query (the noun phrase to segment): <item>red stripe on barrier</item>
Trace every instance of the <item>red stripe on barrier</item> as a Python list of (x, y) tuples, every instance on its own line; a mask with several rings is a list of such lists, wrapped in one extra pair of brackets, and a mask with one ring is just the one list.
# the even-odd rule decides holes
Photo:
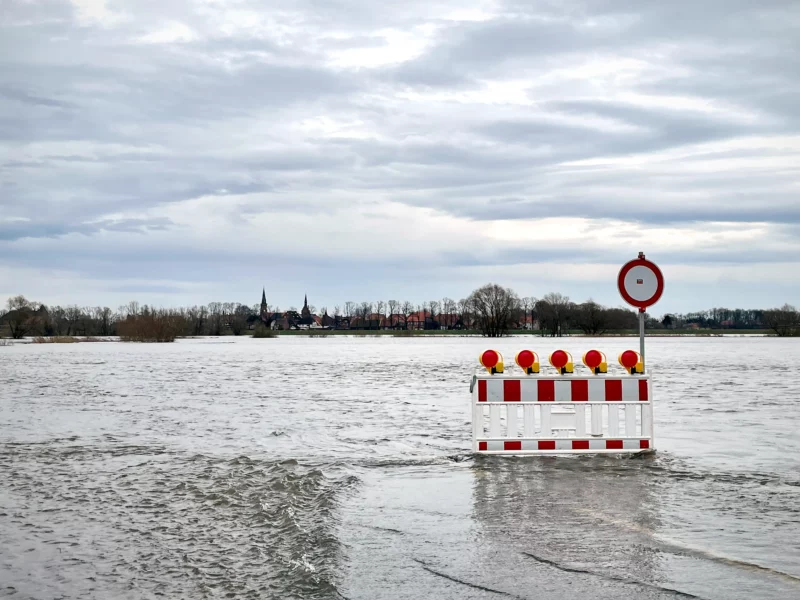
[(484, 441), (482, 441), (478, 443), (478, 450), (481, 451), (487, 451), (488, 447), (488, 443)]
[(486, 380), (478, 380), (478, 402), (487, 402), (487, 384)]
[(640, 440), (640, 449), (649, 449), (650, 445), (649, 444), (649, 440)]
[(503, 382), (504, 384), (504, 402), (521, 402), (521, 382), (518, 380), (508, 380)]
[(571, 400), (574, 402), (588, 402), (589, 398), (588, 397), (588, 380), (575, 380), (571, 382)]
[(622, 440), (607, 440), (606, 443), (606, 449), (623, 449), (624, 445)]
[(541, 450), (555, 450), (556, 448), (556, 443), (553, 439), (552, 441), (538, 441), (538, 449)]
[(588, 440), (576, 440), (572, 442), (572, 450), (587, 450), (590, 448)]
[(622, 380), (605, 380), (605, 401), (622, 401)]
[(648, 388), (648, 384), (646, 380), (639, 380), (639, 401), (648, 401), (649, 399)]
[(522, 442), (520, 441), (505, 441), (504, 444), (504, 450), (508, 451), (513, 450), (522, 450)]
[(555, 382), (551, 380), (540, 380), (537, 382), (538, 390), (538, 401), (543, 402), (555, 402)]

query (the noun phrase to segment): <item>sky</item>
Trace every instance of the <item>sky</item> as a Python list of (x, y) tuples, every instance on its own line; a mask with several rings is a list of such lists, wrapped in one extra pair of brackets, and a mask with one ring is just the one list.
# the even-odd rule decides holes
[(619, 267), (642, 251), (662, 268), (665, 293), (651, 313), (685, 312), (718, 306), (767, 308), (800, 301), (800, 6), (796, 0), (615, 1), (350, 0), (4, 0), (0, 12), (0, 300), (17, 293), (47, 304), (120, 305), (132, 300), (167, 307), (222, 301), (257, 304), (264, 286), (270, 306), (301, 306), (304, 293), (315, 306), (394, 299), (419, 303), (447, 296), (459, 300), (484, 283), (498, 283), (535, 298), (552, 291), (613, 306), (624, 304), (615, 286)]

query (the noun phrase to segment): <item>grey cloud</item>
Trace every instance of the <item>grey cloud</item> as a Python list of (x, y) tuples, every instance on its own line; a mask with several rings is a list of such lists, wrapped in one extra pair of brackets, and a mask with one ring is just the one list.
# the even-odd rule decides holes
[[(14, 240), (79, 234), (141, 232), (173, 227), (168, 221), (108, 220), (107, 215), (129, 210), (136, 212), (200, 196), (259, 195), (243, 206), (239, 218), (290, 211), (324, 218), (326, 198), (335, 190), (338, 203), (371, 194), (415, 207), (430, 207), (460, 217), (478, 220), (578, 215), (662, 225), (711, 221), (800, 223), (796, 194), (797, 168), (681, 171), (696, 161), (752, 156), (745, 149), (660, 164), (645, 160), (640, 169), (567, 165), (576, 161), (633, 156), (750, 136), (799, 135), (800, 49), (795, 29), (800, 9), (796, 2), (730, 0), (705, 2), (638, 3), (625, 1), (503, 2), (493, 20), (470, 22), (446, 21), (446, 15), (470, 5), (443, 1), (380, 3), (355, 0), (235, 3), (248, 16), (230, 33), (226, 5), (147, 1), (106, 3), (126, 18), (113, 25), (78, 21), (77, 9), (64, 2), (13, 2), (0, 23), (0, 205), (3, 215), (31, 220), (0, 221), (0, 260), (45, 264), (48, 257), (16, 254)], [(589, 77), (545, 80), (539, 77), (579, 57), (639, 59), (653, 68), (640, 78), (606, 76), (607, 89), (718, 102), (752, 116), (750, 120), (728, 114), (640, 106), (619, 101)], [(430, 47), (416, 59), (379, 67), (354, 69), (330, 66), (331, 54), (347, 48), (376, 53), (383, 48), (382, 31), (394, 28), (407, 34), (424, 25), (434, 29)], [(103, 256), (128, 263), (128, 271), (181, 273), (181, 265), (203, 278), (202, 266), (233, 258), (218, 249), (188, 248), (173, 250), (167, 261), (156, 252), (130, 257), (104, 247)], [(478, 101), (488, 81), (530, 80), (530, 88), (521, 92), (533, 106)], [(757, 257), (787, 260), (784, 251), (756, 248), (671, 256), (675, 261), (749, 261)], [(138, 39), (174, 21), (186, 24), (198, 37), (174, 44), (142, 44)], [(506, 256), (486, 250), (480, 254), (501, 264), (542, 255), (543, 248)], [(441, 265), (477, 265), (481, 259), (467, 253), (437, 257)], [(590, 253), (579, 250), (545, 253), (549, 260), (594, 260)], [(758, 158), (792, 156), (786, 149), (758, 150)], [(50, 257), (51, 261), (89, 261), (89, 256)], [(278, 252), (263, 260), (291, 260)], [(327, 120), (318, 127), (304, 121)], [(608, 128), (591, 125), (601, 118)]]
[[(73, 233), (89, 235), (103, 231), (112, 232), (139, 233), (144, 234), (150, 231), (166, 230), (176, 225), (169, 219), (160, 217), (151, 219), (137, 218), (130, 218), (114, 220), (109, 219), (87, 223), (71, 223), (60, 221), (26, 221), (22, 220), (4, 221), (0, 220), (0, 241), (12, 241), (27, 238), (53, 238)], [(0, 247), (0, 257), (3, 253)]]

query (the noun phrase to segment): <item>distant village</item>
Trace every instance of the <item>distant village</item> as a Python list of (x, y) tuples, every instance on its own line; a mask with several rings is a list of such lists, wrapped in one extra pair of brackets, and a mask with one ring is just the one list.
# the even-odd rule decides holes
[[(382, 314), (377, 312), (368, 313), (358, 309), (353, 311), (360, 314), (340, 315), (329, 315), (326, 310), (322, 315), (313, 314), (310, 309), (306, 295), (300, 312), (293, 310), (282, 312), (273, 312), (269, 310), (265, 290), (262, 290), (262, 297), (258, 316), (253, 315), (249, 323), (251, 330), (260, 324), (272, 330), (322, 330), (326, 329), (343, 330), (455, 330), (470, 329), (472, 324), (466, 316), (453, 312), (434, 312), (427, 310), (418, 310), (407, 314), (403, 313)], [(529, 313), (520, 319), (521, 323), (515, 323), (515, 329), (534, 329), (538, 325)]]
[[(468, 299), (457, 301), (446, 298), (415, 305), (407, 301), (347, 302), (341, 307), (336, 306), (330, 315), (326, 307), (317, 312), (305, 296), (300, 312), (293, 308), (285, 311), (268, 306), (266, 290), (262, 289), (260, 305), (216, 302), (180, 308), (157, 308), (132, 301), (115, 311), (107, 307), (47, 306), (19, 295), (8, 299), (5, 306), (0, 305), (0, 337), (20, 338), (27, 336), (51, 338), (78, 336), (118, 336), (122, 338), (141, 339), (251, 334), (255, 337), (273, 337), (275, 332), (297, 330), (387, 331), (398, 330), (423, 331), (458, 330), (484, 332), (488, 315), (502, 315), (503, 331), (530, 331), (553, 337), (579, 332), (588, 335), (638, 330), (637, 312), (625, 307), (604, 307), (590, 300), (577, 304), (561, 294), (549, 293), (540, 298), (519, 297), (510, 289), (490, 285), (475, 291)], [(659, 318), (645, 314), (647, 330), (731, 330), (773, 332), (777, 335), (800, 335), (800, 312), (788, 304), (776, 309), (738, 309), (716, 308), (689, 314), (666, 314)], [(476, 293), (495, 287), (504, 308), (482, 304)]]

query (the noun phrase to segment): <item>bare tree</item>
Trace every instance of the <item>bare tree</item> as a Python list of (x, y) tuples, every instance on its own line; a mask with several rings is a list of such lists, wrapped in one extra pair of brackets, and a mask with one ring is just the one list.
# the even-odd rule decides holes
[(95, 318), (97, 319), (99, 326), (99, 334), (105, 336), (111, 335), (111, 331), (113, 314), (109, 307), (97, 307), (95, 310)]
[(218, 336), (222, 334), (223, 322), (223, 311), (222, 304), (218, 302), (213, 302), (208, 304), (207, 311), (208, 311), (209, 335)]
[(465, 329), (469, 329), (472, 325), (471, 321), (469, 317), (469, 303), (468, 299), (462, 299), (458, 301), (456, 309), (459, 317)]
[(357, 306), (355, 302), (347, 301), (344, 305), (344, 316), (349, 318), (355, 315), (356, 310)]
[(233, 312), (229, 318), (229, 324), (232, 332), (235, 336), (239, 336), (247, 329), (248, 319), (251, 314), (250, 308), (246, 305), (240, 304), (234, 308)]
[(19, 295), (8, 299), (7, 304), (8, 312), (6, 316), (6, 320), (9, 326), (11, 335), (13, 339), (21, 339), (31, 331), (35, 325), (35, 313), (33, 304), (21, 295)]
[(140, 307), (139, 303), (135, 301), (132, 301), (127, 304), (124, 310), (126, 316), (137, 316), (140, 312)]
[(408, 329), (408, 321), (409, 317), (413, 311), (413, 307), (412, 303), (408, 301), (404, 301), (400, 309), (401, 313), (403, 316), (403, 325), (404, 329)]
[(358, 312), (362, 320), (362, 326), (371, 329), (372, 327), (372, 321), (370, 317), (372, 313), (372, 303), (364, 301), (366, 302), (362, 302)]
[(81, 310), (78, 306), (74, 305), (66, 307), (65, 312), (65, 317), (67, 324), (67, 328), (66, 335), (77, 335), (78, 324), (82, 317)]
[(800, 314), (794, 306), (786, 304), (780, 308), (764, 311), (763, 316), (763, 321), (765, 326), (773, 331), (779, 336), (800, 336)]
[(378, 317), (377, 328), (380, 329), (385, 319), (386, 302), (380, 300), (375, 303), (375, 312)]
[(544, 296), (540, 301), (536, 303), (536, 310), (542, 327), (543, 335), (546, 330), (553, 337), (562, 336), (567, 327), (571, 314), (571, 310), (572, 306), (568, 297), (557, 293), (551, 293)]
[(576, 324), (586, 335), (597, 335), (602, 333), (608, 328), (608, 316), (604, 307), (589, 299), (588, 301), (578, 306), (576, 312)]
[[(529, 311), (531, 307), (531, 297), (523, 297), (520, 302), (520, 304), (522, 311), (522, 327), (527, 330), (527, 320)], [(531, 330), (532, 328), (532, 321), (531, 323)]]
[(519, 305), (519, 299), (513, 290), (494, 284), (488, 284), (472, 292), (468, 300), (471, 311), (475, 314), (479, 327), (483, 335), (489, 337), (499, 337), (507, 334)]

